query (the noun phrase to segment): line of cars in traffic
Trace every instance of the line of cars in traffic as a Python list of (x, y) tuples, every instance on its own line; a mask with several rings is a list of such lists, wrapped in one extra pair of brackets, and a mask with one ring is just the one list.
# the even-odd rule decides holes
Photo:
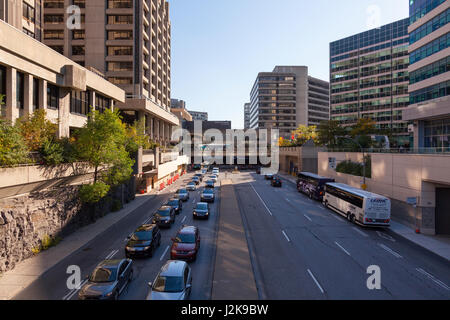
[[(125, 248), (125, 259), (108, 259), (101, 262), (86, 280), (78, 295), (79, 300), (117, 300), (123, 291), (133, 278), (133, 258), (144, 257), (152, 257), (157, 247), (161, 246), (161, 228), (169, 228), (175, 223), (176, 217), (183, 209), (183, 202), (187, 202), (190, 198), (188, 188), (190, 184), (198, 185), (207, 171), (202, 171), (201, 175), (196, 173), (186, 188), (178, 189), (173, 198), (169, 199), (167, 203), (159, 208), (153, 215), (151, 224), (145, 224), (137, 228), (128, 238)], [(183, 300), (189, 298), (192, 286), (192, 271), (187, 262), (196, 260), (200, 246), (200, 232), (198, 227), (183, 225), (177, 232), (174, 238), (171, 238), (172, 242), (170, 249), (170, 259), (166, 262), (158, 273), (154, 281), (148, 283), (150, 289), (147, 295), (147, 300)], [(209, 202), (214, 202), (215, 198), (214, 191), (214, 181), (209, 179), (201, 195), (201, 202), (197, 203), (193, 211), (193, 218), (209, 218), (210, 214)], [(213, 175), (218, 178), (219, 168), (213, 168)]]

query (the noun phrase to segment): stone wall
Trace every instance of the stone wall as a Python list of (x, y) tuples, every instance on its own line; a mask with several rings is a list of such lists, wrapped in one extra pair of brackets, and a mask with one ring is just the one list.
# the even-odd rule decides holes
[(129, 182), (112, 190), (108, 196), (96, 205), (87, 205), (81, 204), (78, 198), (78, 192), (79, 186), (63, 186), (22, 196), (0, 200), (0, 273), (13, 269), (17, 263), (32, 256), (32, 249), (40, 246), (42, 239), (46, 236), (62, 238), (82, 227), (94, 222), (113, 210), (113, 204), (119, 201), (123, 204), (133, 200), (135, 196), (134, 178)]

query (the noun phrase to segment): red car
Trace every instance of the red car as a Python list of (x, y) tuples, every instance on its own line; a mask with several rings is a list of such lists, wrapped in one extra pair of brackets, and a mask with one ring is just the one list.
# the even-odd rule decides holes
[(200, 247), (200, 236), (198, 228), (194, 226), (183, 226), (178, 232), (175, 238), (172, 238), (173, 243), (170, 252), (171, 260), (182, 260), (193, 261), (196, 259), (198, 251)]

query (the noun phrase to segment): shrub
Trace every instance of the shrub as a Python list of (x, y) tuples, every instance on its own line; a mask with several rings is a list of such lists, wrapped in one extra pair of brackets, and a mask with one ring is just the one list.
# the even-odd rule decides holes
[[(336, 172), (338, 172), (362, 177), (364, 171), (363, 164), (350, 161), (351, 160), (347, 160), (339, 163), (336, 167)], [(368, 179), (369, 178), (371, 177), (371, 161), (370, 156), (366, 156), (365, 159), (366, 168), (365, 169), (365, 175)]]
[(64, 155), (64, 146), (58, 141), (50, 141), (46, 140), (43, 144), (40, 150), (40, 153), (45, 164), (48, 165), (57, 165), (62, 163), (65, 162)]
[(28, 147), (32, 151), (39, 151), (45, 142), (53, 140), (56, 136), (57, 128), (58, 126), (46, 118), (46, 112), (42, 109), (38, 109), (31, 115), (26, 116), (17, 120), (16, 125), (19, 129)]
[(28, 155), (29, 151), (25, 142), (18, 128), (12, 125), (7, 121), (3, 119), (0, 119), (0, 166), (4, 166), (20, 164), (28, 163), (29, 161)]
[(103, 198), (106, 196), (110, 189), (110, 186), (100, 181), (93, 184), (82, 185), (79, 191), (80, 200), (84, 203), (92, 204), (97, 203)]
[(122, 209), (123, 207), (123, 206), (122, 202), (118, 199), (114, 199), (112, 203), (112, 204), (111, 208), (112, 212), (116, 212)]

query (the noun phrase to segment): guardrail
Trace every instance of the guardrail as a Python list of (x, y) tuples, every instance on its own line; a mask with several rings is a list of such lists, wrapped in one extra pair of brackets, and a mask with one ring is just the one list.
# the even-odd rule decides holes
[(433, 154), (440, 155), (438, 154), (446, 155), (450, 155), (450, 147), (443, 148), (414, 148), (410, 149), (398, 148), (392, 148), (388, 149), (380, 148), (367, 148), (363, 149), (345, 148), (328, 148), (325, 152), (347, 152), (362, 153), (360, 152), (369, 153), (379, 153), (402, 154)]

